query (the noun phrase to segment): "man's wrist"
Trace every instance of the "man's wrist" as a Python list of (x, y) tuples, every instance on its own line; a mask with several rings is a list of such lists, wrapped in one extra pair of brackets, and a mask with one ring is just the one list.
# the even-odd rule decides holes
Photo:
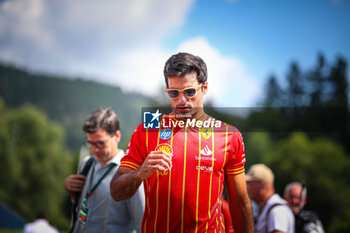
[(143, 182), (143, 180), (148, 178), (148, 177), (146, 173), (142, 167), (142, 165), (139, 169), (135, 170), (135, 174), (134, 178), (135, 177), (137, 181), (142, 182)]

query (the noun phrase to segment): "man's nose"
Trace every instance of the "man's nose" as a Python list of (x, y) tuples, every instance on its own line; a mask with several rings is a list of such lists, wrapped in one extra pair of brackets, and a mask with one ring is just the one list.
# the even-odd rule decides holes
[(97, 152), (98, 150), (99, 152), (99, 148), (94, 145), (91, 145), (91, 150), (93, 154)]
[(187, 99), (184, 93), (180, 93), (178, 99), (179, 97), (179, 103), (181, 104), (185, 104), (187, 101)]

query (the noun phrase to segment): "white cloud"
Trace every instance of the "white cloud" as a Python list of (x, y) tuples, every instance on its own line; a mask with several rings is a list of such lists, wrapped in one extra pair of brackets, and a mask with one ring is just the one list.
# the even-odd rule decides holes
[(129, 50), (124, 53), (119, 55), (114, 58), (114, 66), (112, 63), (111, 69), (106, 76), (108, 78), (107, 82), (116, 83), (121, 86), (126, 90), (133, 91), (137, 91), (149, 95), (156, 96), (161, 88), (164, 88), (163, 68), (166, 60), (169, 57), (170, 53), (165, 51), (160, 47), (152, 46), (150, 47), (142, 47)]
[(239, 59), (222, 55), (204, 38), (199, 37), (184, 41), (175, 51), (167, 51), (160, 45), (164, 38), (182, 25), (189, 10), (194, 0), (165, 1), (161, 0), (130, 0), (126, 1), (104, 0), (65, 0), (55, 1), (33, 0), (9, 0), (0, 4), (0, 59), (16, 63), (33, 69), (71, 75), (76, 74), (107, 83), (120, 85), (123, 89), (135, 91), (150, 95), (157, 96), (160, 90), (164, 87), (163, 68), (165, 62), (169, 56), (180, 51), (186, 51), (201, 56), (208, 65), (209, 75), (209, 87), (208, 98), (212, 99), (218, 106), (245, 106), (253, 102), (257, 92), (257, 84), (252, 79)]
[(165, 1), (161, 0), (73, 0), (46, 1), (42, 0), (8, 0), (0, 3), (0, 59), (13, 62), (30, 67), (34, 69), (50, 71), (84, 73), (90, 70), (90, 66), (103, 68), (103, 64), (108, 63), (117, 54), (121, 54), (137, 46), (151, 46), (158, 43), (171, 32), (182, 25), (189, 10), (194, 0)]
[(253, 106), (254, 103), (259, 93), (258, 85), (248, 73), (243, 63), (237, 58), (230, 56), (225, 56), (221, 54), (211, 45), (208, 42), (204, 37), (198, 37), (190, 40), (186, 41), (179, 46), (179, 51), (185, 51), (199, 56), (206, 62), (208, 70), (208, 81), (209, 89), (207, 98), (211, 99), (221, 107), (244, 107)]
[(105, 70), (105, 82), (112, 83), (117, 83), (125, 89), (139, 92), (150, 95), (157, 96), (165, 84), (163, 76), (163, 68), (166, 61), (171, 55), (180, 52), (188, 52), (199, 56), (206, 62), (208, 69), (208, 76), (209, 90), (205, 99), (213, 101), (216, 106), (227, 107), (248, 107), (253, 106), (259, 93), (258, 85), (248, 73), (243, 63), (238, 59), (234, 57), (224, 56), (217, 50), (203, 37), (198, 37), (184, 41), (175, 51), (165, 51), (161, 46), (147, 47), (141, 47), (129, 50), (122, 54), (116, 56), (110, 66), (110, 70)]

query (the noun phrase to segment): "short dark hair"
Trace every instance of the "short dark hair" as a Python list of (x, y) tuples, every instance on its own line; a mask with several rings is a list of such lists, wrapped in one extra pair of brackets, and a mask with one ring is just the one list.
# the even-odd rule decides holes
[(163, 73), (165, 78), (166, 85), (168, 88), (168, 78), (171, 77), (182, 77), (186, 75), (191, 73), (196, 72), (197, 76), (197, 81), (202, 84), (204, 84), (207, 80), (207, 67), (205, 63), (200, 57), (187, 53), (179, 53), (174, 55), (173, 55), (169, 58), (165, 64)]
[(119, 130), (120, 130), (120, 125), (119, 120), (117, 115), (114, 111), (109, 108), (105, 109), (101, 108), (94, 111), (93, 111), (85, 121), (82, 128), (85, 133), (93, 133), (97, 131), (99, 129), (104, 129), (108, 134), (113, 135)]

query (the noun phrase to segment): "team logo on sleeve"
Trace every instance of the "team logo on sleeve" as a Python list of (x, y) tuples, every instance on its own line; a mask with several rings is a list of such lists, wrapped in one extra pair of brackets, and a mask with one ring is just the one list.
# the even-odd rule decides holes
[(147, 111), (143, 113), (143, 128), (146, 129), (159, 129), (161, 127), (161, 123), (160, 116), (163, 114), (159, 112), (159, 110), (158, 108), (156, 112), (147, 112)]
[[(159, 144), (155, 149), (157, 151), (164, 151), (168, 153), (173, 153), (172, 147), (168, 144), (164, 143), (163, 144)], [(167, 168), (166, 170), (162, 172), (158, 172), (158, 174), (163, 175), (168, 175), (169, 171), (170, 169), (171, 171), (172, 167), (172, 165), (169, 169), (169, 170)]]
[(173, 134), (172, 130), (168, 129), (164, 129), (160, 131), (159, 134), (160, 138), (164, 140), (165, 140), (169, 139), (172, 135)]

